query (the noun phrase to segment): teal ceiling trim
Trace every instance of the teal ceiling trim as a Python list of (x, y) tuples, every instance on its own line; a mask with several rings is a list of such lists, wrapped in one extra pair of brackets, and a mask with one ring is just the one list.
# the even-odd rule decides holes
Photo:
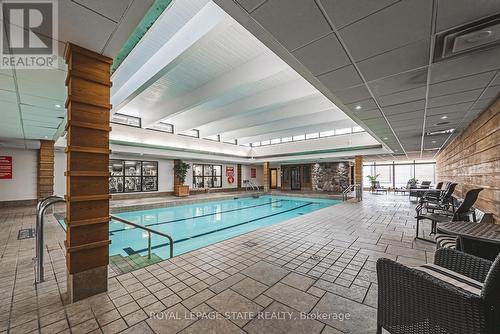
[(152, 5), (138, 25), (131, 34), (114, 59), (112, 67), (113, 72), (117, 69), (124, 60), (138, 43), (145, 34), (163, 12), (170, 4), (174, 0), (155, 0), (154, 4)]

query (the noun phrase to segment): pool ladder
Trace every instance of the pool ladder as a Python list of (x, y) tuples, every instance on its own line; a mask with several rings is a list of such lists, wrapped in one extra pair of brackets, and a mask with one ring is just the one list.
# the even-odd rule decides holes
[(169, 248), (170, 252), (169, 254), (169, 258), (173, 258), (173, 248), (174, 242), (171, 236), (167, 234), (151, 229), (142, 225), (137, 224), (122, 218), (112, 215), (110, 217), (111, 219), (134, 227), (146, 231), (148, 234), (148, 259), (151, 259), (152, 251), (152, 247), (151, 238), (152, 234), (156, 234), (166, 238), (169, 240)]

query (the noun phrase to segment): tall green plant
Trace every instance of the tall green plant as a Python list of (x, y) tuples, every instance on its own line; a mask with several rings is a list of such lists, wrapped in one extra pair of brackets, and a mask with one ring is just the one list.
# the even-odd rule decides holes
[(174, 164), (174, 174), (181, 184), (184, 184), (185, 179), (190, 166), (189, 164), (182, 161), (180, 161)]
[(374, 183), (376, 182), (378, 177), (381, 174), (377, 174), (373, 176), (371, 175), (367, 175), (366, 177), (371, 181), (369, 182)]

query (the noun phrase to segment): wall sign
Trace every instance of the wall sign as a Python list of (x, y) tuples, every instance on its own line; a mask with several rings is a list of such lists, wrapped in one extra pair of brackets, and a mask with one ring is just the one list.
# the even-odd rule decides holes
[(226, 174), (228, 183), (230, 184), (234, 183), (234, 167), (232, 167), (226, 166)]
[(256, 168), (251, 168), (251, 178), (256, 178)]
[(12, 169), (12, 156), (0, 156), (0, 179), (12, 179), (13, 172)]

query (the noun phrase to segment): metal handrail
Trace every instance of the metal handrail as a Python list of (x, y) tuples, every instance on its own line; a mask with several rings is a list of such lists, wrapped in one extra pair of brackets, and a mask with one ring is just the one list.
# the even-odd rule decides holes
[(352, 184), (342, 191), (342, 200), (345, 201), (347, 200), (348, 196), (348, 194), (354, 190), (355, 190), (356, 194), (356, 198), (359, 202), (361, 199), (361, 188), (360, 184)]
[(173, 246), (174, 242), (172, 238), (172, 237), (167, 234), (157, 231), (141, 225), (132, 222), (116, 216), (112, 215), (109, 217), (113, 220), (115, 220), (134, 227), (144, 230), (148, 232), (148, 259), (151, 259), (151, 233), (156, 234), (164, 237), (168, 239), (169, 241), (170, 254), (169, 258), (173, 258)]
[(35, 259), (36, 263), (36, 276), (35, 274), (36, 283), (40, 283), (44, 281), (44, 265), (43, 267), (44, 259), (44, 217), (46, 209), (52, 205), (61, 202), (66, 202), (63, 198), (59, 196), (49, 196), (41, 201), (37, 204), (36, 229), (36, 255)]

